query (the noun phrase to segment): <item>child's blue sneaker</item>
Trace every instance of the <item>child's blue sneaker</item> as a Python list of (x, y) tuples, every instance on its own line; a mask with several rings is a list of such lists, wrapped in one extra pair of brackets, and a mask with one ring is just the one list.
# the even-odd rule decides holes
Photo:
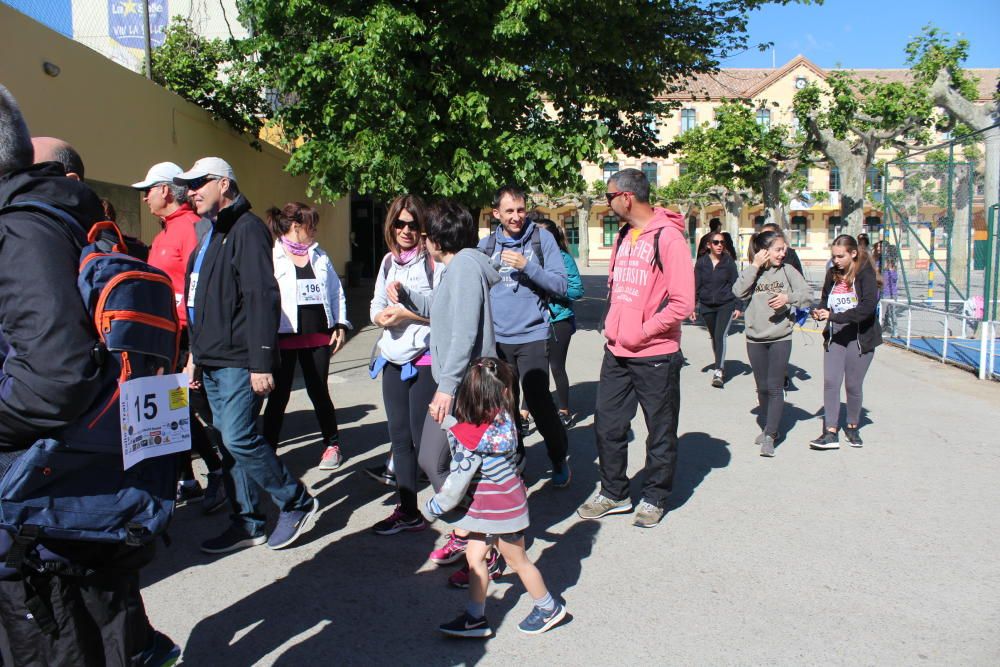
[(568, 461), (564, 461), (560, 466), (554, 468), (551, 478), (553, 485), (557, 488), (564, 488), (569, 485), (572, 475)]
[(555, 608), (549, 612), (544, 611), (537, 606), (533, 606), (532, 610), (529, 614), (518, 626), (519, 630), (527, 634), (541, 634), (558, 624), (566, 615), (566, 610), (565, 605), (557, 604)]

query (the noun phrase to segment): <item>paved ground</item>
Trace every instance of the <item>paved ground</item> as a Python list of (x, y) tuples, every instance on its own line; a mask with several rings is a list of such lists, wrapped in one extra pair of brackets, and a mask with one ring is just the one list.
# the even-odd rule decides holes
[[(302, 544), (279, 553), (260, 547), (221, 557), (202, 555), (196, 545), (225, 528), (226, 516), (201, 517), (196, 506), (179, 510), (171, 531), (174, 542), (144, 574), (144, 594), (153, 623), (186, 647), (185, 665), (479, 665), (544, 664), (811, 665), (1000, 665), (1000, 448), (1000, 385), (980, 382), (965, 372), (887, 347), (879, 348), (866, 385), (865, 448), (815, 453), (805, 443), (818, 434), (822, 387), (821, 344), (818, 335), (796, 331), (793, 351), (794, 385), (785, 414), (786, 437), (773, 460), (760, 458), (755, 447), (754, 391), (741, 332), (730, 337), (730, 381), (724, 390), (710, 388), (708, 334), (699, 326), (685, 326), (680, 455), (670, 511), (659, 528), (635, 529), (626, 515), (582, 522), (574, 511), (596, 489), (596, 454), (591, 426), (602, 341), (595, 327), (602, 303), (588, 298), (581, 307), (581, 327), (571, 346), (572, 402), (580, 421), (570, 433), (573, 484), (563, 491), (546, 487), (544, 446), (532, 435), (527, 473), (532, 515), (530, 551), (552, 589), (565, 596), (572, 618), (542, 637), (525, 637), (515, 628), (531, 605), (515, 575), (492, 587), (487, 610), (498, 636), (488, 642), (445, 640), (434, 629), (463, 607), (466, 594), (444, 586), (451, 568), (439, 569), (424, 560), (444, 529), (380, 538), (367, 529), (390, 511), (394, 498), (360, 472), (384, 459), (387, 439), (379, 387), (365, 372), (374, 332), (361, 332), (337, 357), (331, 384), (349, 461), (332, 475), (313, 469), (320, 455), (317, 427), (304, 391), (296, 391), (290, 404), (281, 456), (321, 500), (323, 513)], [(635, 420), (630, 472), (640, 470), (646, 431), (641, 417)], [(601, 268), (585, 279), (589, 296), (603, 295)]]

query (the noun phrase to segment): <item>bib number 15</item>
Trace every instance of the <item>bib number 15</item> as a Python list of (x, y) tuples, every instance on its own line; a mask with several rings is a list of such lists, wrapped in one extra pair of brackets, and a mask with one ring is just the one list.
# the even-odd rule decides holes
[(155, 419), (158, 413), (158, 408), (156, 402), (156, 395), (153, 393), (148, 393), (141, 396), (137, 395), (134, 402), (135, 414), (135, 418), (137, 423), (144, 419), (148, 421)]

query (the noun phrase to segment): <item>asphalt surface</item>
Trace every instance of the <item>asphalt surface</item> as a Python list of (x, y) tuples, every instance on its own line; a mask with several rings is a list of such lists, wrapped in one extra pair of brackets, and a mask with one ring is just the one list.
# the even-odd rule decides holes
[[(524, 636), (515, 626), (530, 610), (530, 600), (514, 574), (492, 585), (486, 611), (497, 635), (488, 641), (445, 639), (435, 629), (465, 607), (466, 593), (445, 586), (452, 567), (438, 568), (425, 559), (447, 528), (440, 523), (423, 532), (377, 537), (369, 527), (389, 514), (396, 498), (361, 472), (384, 461), (388, 441), (379, 383), (368, 378), (367, 365), (375, 330), (361, 331), (335, 358), (330, 382), (348, 461), (334, 473), (316, 470), (321, 451), (317, 425), (304, 390), (296, 390), (289, 405), (280, 456), (320, 500), (322, 512), (314, 528), (293, 547), (279, 552), (260, 547), (215, 557), (198, 552), (198, 543), (223, 531), (228, 520), (224, 513), (203, 518), (197, 505), (179, 508), (171, 529), (172, 543), (143, 574), (144, 596), (152, 623), (185, 647), (185, 665), (915, 665), (1000, 665), (1000, 442), (1000, 384), (977, 381), (972, 374), (887, 346), (879, 347), (865, 386), (864, 448), (817, 452), (806, 445), (821, 429), (822, 349), (818, 334), (797, 331), (793, 338), (792, 381), (776, 458), (764, 459), (754, 445), (756, 398), (741, 331), (731, 334), (726, 389), (711, 388), (709, 334), (699, 325), (684, 326), (679, 460), (668, 514), (656, 529), (635, 528), (626, 514), (583, 522), (574, 511), (597, 490), (597, 466), (592, 424), (602, 342), (596, 324), (603, 306), (603, 269), (593, 268), (585, 278), (588, 295), (579, 307), (580, 328), (570, 347), (571, 404), (579, 420), (569, 433), (573, 483), (561, 491), (546, 485), (547, 458), (538, 434), (530, 436), (527, 472), (532, 520), (529, 551), (553, 592), (565, 597), (571, 617), (543, 636)], [(646, 432), (641, 412), (634, 421), (629, 474), (641, 470)]]

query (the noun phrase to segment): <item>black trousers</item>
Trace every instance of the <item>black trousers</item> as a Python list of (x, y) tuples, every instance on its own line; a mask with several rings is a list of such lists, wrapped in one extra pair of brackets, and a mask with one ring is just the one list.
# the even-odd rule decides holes
[(292, 388), (296, 364), (301, 366), (306, 389), (318, 420), (324, 443), (339, 438), (337, 419), (327, 383), (331, 353), (329, 345), (312, 348), (280, 351), (280, 368), (275, 379), (275, 389), (269, 394), (263, 420), (263, 434), (272, 447), (277, 448), (284, 416)]
[(566, 367), (566, 363), (570, 341), (576, 329), (575, 318), (570, 318), (552, 323), (553, 338), (549, 351), (549, 367), (556, 386), (556, 394), (559, 410), (564, 411), (569, 411), (569, 382)]
[(774, 342), (747, 342), (748, 357), (753, 371), (757, 390), (760, 415), (759, 421), (763, 421), (763, 431), (771, 435), (778, 433), (784, 406), (784, 383), (791, 351), (792, 341), (788, 339)]
[[(203, 459), (209, 472), (215, 472), (221, 470), (222, 466), (216, 447), (221, 446), (221, 439), (217, 430), (212, 426), (213, 420), (211, 409), (203, 387), (197, 390), (189, 389), (189, 397), (192, 443), (192, 449)], [(195, 479), (190, 456), (181, 456), (180, 479), (188, 481)], [(189, 353), (187, 329), (182, 331), (180, 360), (178, 372), (183, 371)]]
[[(568, 449), (568, 441), (566, 431), (560, 420), (549, 389), (548, 340), (517, 344), (497, 343), (498, 357), (510, 364), (521, 383), (515, 385), (514, 406), (519, 405), (522, 387), (527, 408), (535, 418), (537, 429), (544, 439), (550, 461), (555, 465), (562, 465), (566, 458)], [(521, 413), (515, 411), (515, 418), (520, 432)], [(524, 448), (519, 435), (519, 447)]]
[(706, 325), (712, 341), (715, 360), (715, 369), (724, 371), (726, 344), (733, 313), (736, 309), (737, 301), (720, 306), (710, 306), (699, 304), (699, 312)]
[(39, 624), (29, 613), (25, 600), (33, 596), (23, 579), (0, 580), (0, 663), (23, 667), (123, 667), (139, 664), (137, 657), (151, 643), (153, 635), (140, 593), (139, 567), (151, 558), (153, 545), (138, 550), (121, 548), (123, 558), (85, 576), (51, 575), (32, 579), (33, 590), (37, 591), (58, 627), (56, 637), (43, 633)]
[(663, 508), (671, 491), (675, 470), (678, 442), (677, 434), (680, 400), (680, 372), (684, 358), (680, 351), (671, 354), (638, 358), (616, 357), (606, 348), (598, 386), (595, 414), (595, 427), (601, 479), (601, 493), (610, 499), (623, 500), (629, 496), (629, 480), (627, 474), (629, 426), (638, 406), (642, 407), (648, 433), (642, 497), (647, 502)]
[(382, 372), (382, 394), (387, 417), (387, 422), (401, 508), (408, 516), (416, 516), (419, 512), (417, 501), (417, 461), (421, 443), (421, 436), (428, 413), (428, 406), (433, 398), (437, 386), (433, 379), (430, 365), (417, 367), (417, 376), (404, 381), (401, 377), (402, 367), (388, 362)]

